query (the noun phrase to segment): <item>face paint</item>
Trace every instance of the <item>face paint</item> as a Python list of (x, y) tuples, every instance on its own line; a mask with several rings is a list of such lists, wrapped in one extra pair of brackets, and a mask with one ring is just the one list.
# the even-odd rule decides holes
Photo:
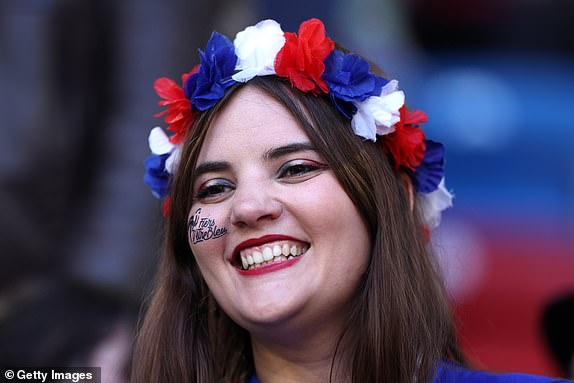
[(217, 226), (213, 218), (205, 217), (201, 217), (201, 208), (198, 208), (188, 222), (188, 237), (193, 244), (196, 244), (205, 241), (219, 238), (228, 233), (226, 227), (221, 228)]

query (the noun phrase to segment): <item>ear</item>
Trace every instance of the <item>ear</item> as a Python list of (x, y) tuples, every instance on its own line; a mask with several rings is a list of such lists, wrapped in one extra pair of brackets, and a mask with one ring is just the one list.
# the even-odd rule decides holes
[(407, 192), (407, 195), (411, 212), (415, 211), (414, 210), (414, 188), (410, 178), (406, 173), (403, 172), (399, 175), (401, 176), (401, 180)]

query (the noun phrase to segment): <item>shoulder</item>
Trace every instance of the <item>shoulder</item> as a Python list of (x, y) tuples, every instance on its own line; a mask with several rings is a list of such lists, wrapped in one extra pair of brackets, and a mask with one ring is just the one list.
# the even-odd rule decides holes
[(518, 373), (497, 374), (474, 370), (469, 369), (449, 362), (443, 362), (438, 368), (434, 379), (434, 383), (521, 383), (549, 383), (568, 382), (568, 380)]

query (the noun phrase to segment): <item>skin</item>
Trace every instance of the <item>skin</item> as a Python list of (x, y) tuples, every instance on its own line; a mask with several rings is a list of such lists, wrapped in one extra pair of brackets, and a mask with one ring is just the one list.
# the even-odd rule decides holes
[[(201, 215), (226, 231), (224, 236), (195, 243), (190, 237), (190, 245), (205, 280), (221, 308), (236, 322), (251, 333), (257, 376), (263, 382), (314, 381), (328, 379), (335, 344), (341, 332), (347, 310), (367, 264), (370, 245), (365, 223), (320, 154), (314, 150), (305, 132), (291, 114), (271, 97), (252, 87), (246, 86), (238, 91), (218, 115), (209, 129), (196, 166), (200, 173), (193, 182), (194, 202), (189, 213), (189, 220), (201, 208)], [(243, 275), (232, 262), (234, 250), (242, 242), (266, 235), (283, 235), (293, 239), (293, 243), (308, 247), (306, 252), (288, 267), (256, 275)]]

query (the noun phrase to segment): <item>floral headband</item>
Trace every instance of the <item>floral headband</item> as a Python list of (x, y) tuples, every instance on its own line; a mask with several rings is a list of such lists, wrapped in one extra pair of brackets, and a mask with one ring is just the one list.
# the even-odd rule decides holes
[(323, 23), (316, 18), (301, 23), (298, 34), (283, 31), (275, 20), (265, 20), (238, 33), (233, 43), (218, 32), (213, 33), (204, 51), (200, 51), (200, 64), (182, 76), (182, 88), (169, 78), (161, 78), (155, 81), (154, 88), (162, 99), (158, 105), (168, 108), (154, 117), (162, 116), (172, 134), (168, 136), (160, 127), (153, 128), (148, 139), (152, 155), (145, 160), (146, 172), (144, 180), (156, 197), (164, 200), (164, 216), (168, 210), (171, 177), (178, 164), (183, 140), (198, 114), (212, 107), (224, 96), (226, 89), (238, 82), (244, 83), (256, 76), (273, 75), (289, 79), (292, 86), (303, 92), (310, 92), (317, 95), (328, 94), (338, 110), (350, 120), (354, 133), (368, 140), (376, 141), (378, 136), (386, 153), (397, 170), (401, 169), (409, 175), (416, 192), (426, 225), (433, 230), (440, 222), (441, 212), (452, 205), (452, 197), (444, 183), (444, 149), (442, 144), (426, 139), (418, 124), (428, 121), (424, 111), (406, 111), (404, 92), (398, 89), (398, 83), (373, 74), (367, 61), (352, 53), (346, 54), (336, 49), (333, 41), (326, 36)]

